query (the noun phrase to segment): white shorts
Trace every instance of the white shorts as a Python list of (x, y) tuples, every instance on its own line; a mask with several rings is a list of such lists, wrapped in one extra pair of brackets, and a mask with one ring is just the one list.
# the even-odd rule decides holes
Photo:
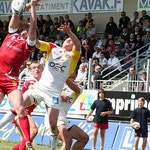
[(49, 96), (46, 92), (42, 91), (40, 91), (40, 90), (36, 88), (32, 90), (30, 89), (31, 90), (27, 90), (27, 94), (29, 95), (30, 100), (32, 104), (39, 105), (41, 101), (45, 101), (44, 102), (48, 107), (52, 108), (59, 109), (60, 99), (60, 97), (55, 97)]
[(60, 122), (59, 120), (57, 124), (58, 128), (59, 126), (64, 124), (68, 130), (70, 128), (74, 125), (71, 121), (70, 123), (70, 120), (64, 120), (66, 121), (62, 120)]

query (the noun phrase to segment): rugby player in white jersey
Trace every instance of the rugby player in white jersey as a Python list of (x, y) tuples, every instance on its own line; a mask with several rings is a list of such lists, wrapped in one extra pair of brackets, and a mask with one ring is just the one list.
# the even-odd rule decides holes
[[(72, 150), (82, 150), (85, 146), (87, 143), (89, 139), (89, 136), (80, 128), (71, 122), (67, 119), (67, 114), (69, 110), (72, 105), (77, 99), (82, 92), (83, 91), (83, 87), (81, 87), (78, 85), (77, 85), (74, 83), (73, 82), (76, 76), (75, 75), (75, 71), (74, 71), (69, 78), (70, 79), (67, 79), (66, 83), (64, 86), (61, 94), (60, 109), (58, 120), (57, 124), (59, 132), (59, 136), (63, 143), (61, 150), (70, 150), (72, 143), (72, 139), (76, 139), (77, 140), (72, 147)], [(50, 127), (49, 126), (47, 119), (47, 115), (46, 113), (45, 119), (45, 123), (46, 127)]]

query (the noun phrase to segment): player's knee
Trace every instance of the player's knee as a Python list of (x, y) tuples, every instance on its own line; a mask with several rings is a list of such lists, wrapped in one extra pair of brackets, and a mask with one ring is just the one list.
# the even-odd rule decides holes
[(17, 115), (24, 115), (25, 114), (24, 107), (22, 106), (18, 106), (20, 107), (15, 107), (15, 112), (16, 110)]
[(56, 125), (53, 121), (50, 125), (51, 130), (52, 134), (53, 132), (54, 134), (57, 129), (57, 123)]
[(89, 136), (86, 134), (85, 133), (82, 137), (82, 141), (84, 144), (88, 144), (87, 143), (89, 140)]

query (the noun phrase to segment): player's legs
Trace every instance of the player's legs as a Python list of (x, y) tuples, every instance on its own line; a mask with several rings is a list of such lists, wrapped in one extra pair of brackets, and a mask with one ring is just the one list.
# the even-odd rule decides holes
[(105, 135), (106, 129), (101, 129), (100, 133), (101, 139), (100, 141), (101, 145), (101, 149), (99, 150), (103, 150), (104, 146), (105, 139)]
[(54, 108), (51, 108), (47, 106), (46, 107), (48, 115), (49, 124), (50, 124), (51, 139), (51, 148), (52, 150), (56, 150), (58, 137), (59, 131), (58, 133), (57, 123), (59, 112), (59, 110)]
[(93, 149), (97, 148), (96, 147), (97, 137), (99, 129), (100, 128), (94, 127), (93, 138)]
[(135, 145), (134, 143), (135, 146), (135, 150), (139, 150), (138, 149), (139, 137), (135, 137)]
[(63, 124), (59, 126), (58, 125), (59, 134), (61, 141), (62, 139), (63, 144), (61, 148), (61, 150), (70, 150), (72, 142), (72, 137), (68, 130), (64, 124)]
[(89, 137), (82, 129), (75, 125), (74, 124), (69, 132), (71, 134), (72, 138), (77, 140), (77, 142), (73, 145), (72, 150), (82, 150), (85, 146), (87, 143), (89, 139)]
[(145, 149), (147, 142), (147, 137), (146, 137), (144, 138), (143, 139), (142, 150), (146, 150)]
[(5, 95), (1, 92), (1, 89), (0, 91), (0, 105), (2, 103), (2, 99), (3, 100)]

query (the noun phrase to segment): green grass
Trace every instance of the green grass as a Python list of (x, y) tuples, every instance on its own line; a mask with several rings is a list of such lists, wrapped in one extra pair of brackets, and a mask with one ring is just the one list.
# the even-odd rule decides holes
[[(0, 141), (0, 150), (11, 150), (14, 145), (18, 144), (18, 142), (2, 141)], [(33, 147), (37, 150), (50, 150), (50, 146), (40, 145), (33, 144)], [(60, 146), (58, 146), (58, 150), (60, 150)]]

